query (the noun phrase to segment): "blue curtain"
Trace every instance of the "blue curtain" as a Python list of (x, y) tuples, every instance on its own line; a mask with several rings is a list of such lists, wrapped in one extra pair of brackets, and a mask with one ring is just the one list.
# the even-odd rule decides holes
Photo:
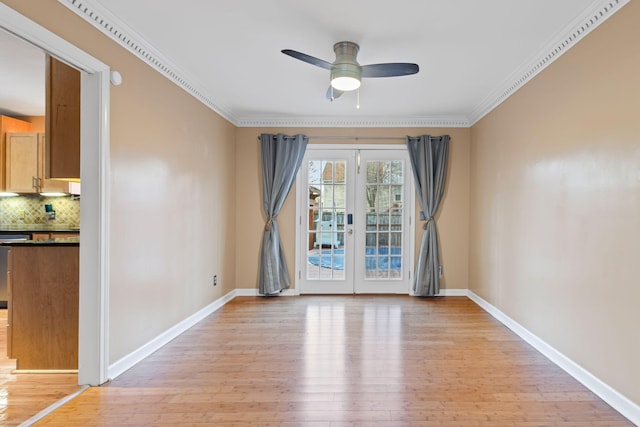
[(260, 257), (259, 286), (259, 293), (265, 295), (276, 295), (290, 288), (290, 279), (278, 228), (277, 217), (288, 195), (300, 166), (309, 140), (305, 135), (288, 136), (281, 134), (260, 134), (261, 147), (263, 190), (263, 206), (267, 218), (265, 224)]
[(420, 296), (434, 296), (440, 292), (440, 278), (439, 271), (440, 265), (438, 236), (435, 217), (444, 193), (447, 171), (450, 136), (446, 135), (436, 137), (425, 135), (417, 137), (407, 137), (406, 141), (413, 170), (417, 195), (421, 210), (421, 220), (425, 221), (414, 279), (414, 294)]

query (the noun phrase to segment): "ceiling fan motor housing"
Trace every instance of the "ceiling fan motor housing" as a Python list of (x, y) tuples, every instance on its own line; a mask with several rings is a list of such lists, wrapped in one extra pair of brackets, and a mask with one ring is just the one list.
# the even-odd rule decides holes
[[(339, 42), (334, 45), (334, 51), (336, 55), (336, 59), (332, 64), (330, 72), (331, 83), (334, 88), (344, 91), (353, 90), (357, 89), (360, 85), (362, 70), (356, 59), (357, 54), (359, 49), (358, 45), (352, 42), (343, 41)], [(340, 85), (341, 82), (347, 86)]]

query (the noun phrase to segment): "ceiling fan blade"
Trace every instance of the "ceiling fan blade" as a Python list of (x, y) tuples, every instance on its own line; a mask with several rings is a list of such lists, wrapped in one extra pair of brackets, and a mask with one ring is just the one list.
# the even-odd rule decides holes
[(410, 75), (418, 73), (419, 69), (419, 65), (412, 63), (383, 63), (379, 64), (362, 65), (362, 77), (370, 78), (375, 77), (390, 77)]
[(285, 50), (280, 51), (285, 54), (294, 58), (325, 69), (330, 70), (332, 64), (328, 62), (314, 57), (303, 53), (288, 49), (283, 49)]
[(334, 87), (333, 92), (333, 99), (332, 96), (332, 88), (330, 85), (326, 93), (326, 98), (330, 100), (336, 99), (340, 97), (344, 92), (336, 89)]

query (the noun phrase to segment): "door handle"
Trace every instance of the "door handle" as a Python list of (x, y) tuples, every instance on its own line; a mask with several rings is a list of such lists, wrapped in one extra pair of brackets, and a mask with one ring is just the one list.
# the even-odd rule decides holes
[(353, 234), (353, 230), (354, 229), (350, 228), (347, 230), (347, 234), (349, 235), (352, 235)]

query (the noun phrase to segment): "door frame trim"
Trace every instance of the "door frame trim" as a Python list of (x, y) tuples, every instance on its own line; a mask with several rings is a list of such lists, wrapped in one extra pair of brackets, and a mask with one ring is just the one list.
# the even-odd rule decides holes
[(32, 45), (81, 70), (81, 180), (83, 189), (80, 218), (82, 238), (80, 249), (80, 275), (78, 379), (78, 384), (100, 385), (108, 380), (109, 308), (109, 221), (110, 201), (109, 197), (110, 143), (110, 67), (62, 38), (6, 5), (0, 3), (0, 29), (5, 30)]
[[(299, 245), (302, 232), (302, 211), (300, 207), (302, 198), (306, 196), (306, 189), (302, 188), (301, 182), (296, 175), (296, 197), (295, 201), (296, 211), (295, 253), (294, 270), (294, 295), (300, 295), (301, 285), (302, 258), (300, 254), (301, 251)], [(413, 197), (409, 197), (408, 204), (410, 222), (408, 231), (409, 261), (409, 268), (410, 274), (408, 278), (409, 281), (408, 294), (413, 295), (411, 283), (415, 270), (415, 245), (416, 203), (415, 186), (413, 178), (413, 174), (410, 163), (407, 164), (408, 170), (412, 172), (408, 184), (410, 186), (409, 190), (413, 193)], [(342, 150), (346, 151), (359, 150), (405, 150), (408, 148), (403, 144), (308, 144), (306, 150), (322, 151), (325, 150)]]

